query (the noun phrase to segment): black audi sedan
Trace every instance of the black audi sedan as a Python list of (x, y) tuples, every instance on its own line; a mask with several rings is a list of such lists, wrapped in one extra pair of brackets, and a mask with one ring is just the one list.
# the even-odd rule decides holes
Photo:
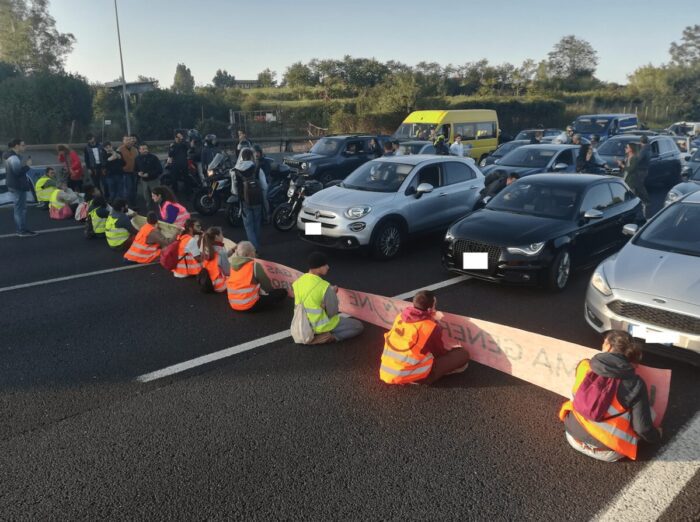
[(528, 284), (542, 284), (553, 290), (563, 290), (567, 285), (572, 269), (592, 266), (621, 248), (628, 238), (621, 233), (624, 224), (643, 222), (640, 200), (633, 195), (621, 179), (611, 176), (583, 174), (536, 174), (523, 178), (508, 186), (490, 201), (485, 208), (472, 213), (451, 225), (445, 236), (442, 253), (443, 264), (449, 270), (489, 281)]

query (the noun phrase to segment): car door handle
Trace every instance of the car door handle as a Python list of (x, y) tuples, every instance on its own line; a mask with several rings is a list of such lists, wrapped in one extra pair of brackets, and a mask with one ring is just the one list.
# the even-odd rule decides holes
[(470, 185), (469, 190), (474, 190), (479, 188), (479, 186), (471, 186)]
[(440, 193), (439, 192), (438, 197), (445, 197), (449, 194), (442, 192), (444, 193)]

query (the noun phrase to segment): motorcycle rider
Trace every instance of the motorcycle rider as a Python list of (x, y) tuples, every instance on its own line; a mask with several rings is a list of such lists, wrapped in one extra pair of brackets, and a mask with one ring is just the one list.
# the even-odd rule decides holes
[(202, 161), (202, 142), (201, 135), (197, 129), (190, 129), (187, 134), (187, 136), (189, 147), (187, 153), (187, 158), (193, 162), (196, 166), (200, 180), (203, 180)]
[(175, 192), (179, 192), (179, 183), (182, 182), (184, 186), (188, 168), (187, 161), (187, 145), (185, 142), (185, 133), (181, 130), (175, 131), (174, 141), (169, 145), (168, 156), (166, 166), (170, 174)]
[(221, 149), (218, 147), (218, 143), (217, 136), (213, 134), (207, 134), (204, 139), (204, 143), (201, 152), (201, 161), (203, 170), (206, 171), (209, 165), (217, 154), (221, 153)]

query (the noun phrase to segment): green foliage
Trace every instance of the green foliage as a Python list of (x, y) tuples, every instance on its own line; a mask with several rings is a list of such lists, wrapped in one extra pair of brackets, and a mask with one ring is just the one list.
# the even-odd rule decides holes
[(267, 68), (259, 73), (257, 79), (259, 84), (263, 87), (269, 88), (276, 86), (276, 77), (277, 73)]
[(301, 62), (296, 62), (287, 68), (283, 76), (283, 84), (292, 88), (299, 87), (310, 87), (316, 85), (318, 82), (318, 77), (314, 74), (309, 66), (304, 64)]
[(195, 81), (190, 69), (185, 64), (177, 63), (173, 84), (171, 88), (174, 93), (179, 94), (193, 94), (194, 92)]
[(0, 5), (0, 61), (12, 64), (20, 71), (25, 73), (42, 71), (47, 72), (62, 72), (66, 55), (71, 52), (76, 39), (71, 33), (60, 33), (56, 28), (54, 19), (48, 12), (49, 0), (1, 0)]
[(214, 87), (221, 89), (235, 87), (235, 77), (227, 72), (226, 70), (218, 69), (215, 74), (212, 80), (212, 83)]
[(680, 66), (686, 66), (690, 67), (700, 65), (700, 25), (696, 25), (686, 27), (683, 32), (681, 42), (677, 43), (673, 42), (670, 47), (669, 51), (673, 64)]

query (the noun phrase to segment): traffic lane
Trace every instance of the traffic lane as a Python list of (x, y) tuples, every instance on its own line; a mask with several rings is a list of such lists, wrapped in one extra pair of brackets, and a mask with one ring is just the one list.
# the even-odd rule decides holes
[[(39, 231), (44, 229), (65, 228), (74, 227), (81, 224), (72, 219), (62, 220), (54, 220), (49, 217), (47, 210), (43, 210), (29, 204), (27, 211), (27, 227), (35, 231)], [(13, 206), (6, 206), (0, 207), (0, 236), (16, 233), (16, 230), (13, 214)]]
[(474, 362), (465, 374), (447, 377), (435, 387), (389, 387), (377, 380), (383, 330), (371, 326), (361, 338), (333, 346), (303, 347), (282, 343), (260, 349), (253, 357), (232, 359), (214, 371), (189, 378), (172, 380), (170, 385), (145, 385), (145, 393), (126, 398), (108, 409), (92, 410), (49, 427), (19, 436), (0, 444), (0, 477), (8, 487), (0, 506), (10, 517), (20, 513), (35, 519), (53, 513), (68, 517), (117, 513), (123, 517), (161, 516), (260, 518), (398, 518), (591, 519), (643, 466), (651, 451), (644, 447), (640, 461), (607, 466), (574, 452), (567, 444), (556, 416), (562, 398)]
[[(444, 311), (485, 320), (533, 332), (600, 350), (602, 342), (602, 336), (589, 327), (583, 316), (583, 306), (588, 278), (586, 273), (580, 273), (571, 282), (571, 286), (561, 293), (553, 293), (542, 290), (496, 285), (472, 279), (454, 286), (441, 289), (437, 292), (439, 309)], [(697, 399), (697, 384), (700, 380), (700, 368), (682, 360), (677, 360), (658, 354), (663, 352), (644, 352), (643, 364), (654, 367), (672, 369), (672, 374), (669, 404), (664, 421), (666, 440), (680, 429), (700, 408)]]
[(0, 407), (8, 421), (0, 425), (0, 438), (32, 429), (91, 408), (104, 402), (103, 395), (115, 396), (139, 375), (289, 328), (292, 314), (291, 301), (270, 313), (244, 315), (233, 313), (224, 295), (205, 295), (200, 292), (194, 280), (178, 281), (157, 265), (42, 287), (35, 287), (5, 294), (3, 304), (13, 313), (4, 315), (1, 322), (3, 341), (0, 351)]
[(700, 496), (700, 472), (691, 479), (664, 513), (659, 517), (658, 522), (671, 522), (686, 521), (691, 522), (700, 520), (700, 503), (698, 499)]

